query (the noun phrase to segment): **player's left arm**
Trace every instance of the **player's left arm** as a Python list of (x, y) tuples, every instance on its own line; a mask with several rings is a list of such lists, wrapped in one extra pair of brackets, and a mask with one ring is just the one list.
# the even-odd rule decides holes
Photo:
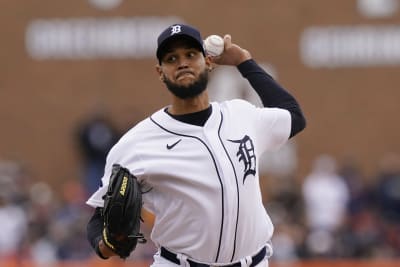
[(237, 66), (240, 72), (250, 83), (260, 97), (264, 107), (275, 107), (285, 109), (289, 111), (291, 115), (291, 128), (290, 137), (294, 136), (305, 128), (306, 124), (306, 120), (300, 107), (296, 99), (259, 66), (252, 58), (243, 62)]
[(239, 71), (250, 83), (260, 97), (265, 108), (266, 107), (273, 107), (285, 109), (289, 111), (291, 115), (291, 128), (290, 137), (294, 136), (305, 128), (306, 124), (306, 121), (300, 106), (295, 98), (268, 74), (253, 60), (251, 55), (248, 51), (233, 43), (230, 35), (224, 35), (224, 52), (219, 56), (215, 57), (211, 57), (211, 62), (220, 65), (226, 65), (237, 66)]

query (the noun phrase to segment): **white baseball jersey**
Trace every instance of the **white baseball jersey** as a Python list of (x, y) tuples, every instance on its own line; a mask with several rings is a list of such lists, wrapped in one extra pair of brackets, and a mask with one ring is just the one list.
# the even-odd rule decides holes
[(277, 149), (288, 140), (291, 129), (291, 116), (287, 110), (276, 108), (257, 108), (244, 100), (232, 100), (220, 103), (212, 102), (212, 113), (203, 127), (184, 123), (174, 119), (162, 109), (143, 121), (127, 132), (111, 150), (108, 155), (101, 187), (89, 199), (86, 203), (94, 207), (103, 207), (102, 197), (106, 192), (113, 163), (117, 163), (129, 169), (150, 191), (143, 195), (144, 207), (155, 215), (155, 221), (151, 237), (156, 246), (162, 246), (173, 252), (182, 253), (197, 261), (211, 263), (226, 263), (239, 260), (246, 256), (253, 255), (269, 241), (273, 232), (273, 225), (263, 205), (259, 182), (258, 159), (264, 151)]

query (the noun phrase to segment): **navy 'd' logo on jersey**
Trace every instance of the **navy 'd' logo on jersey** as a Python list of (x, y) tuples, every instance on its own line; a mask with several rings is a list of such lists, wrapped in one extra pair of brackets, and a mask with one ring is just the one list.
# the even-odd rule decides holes
[(255, 155), (253, 142), (249, 136), (245, 135), (242, 139), (236, 140), (227, 140), (234, 143), (238, 143), (239, 145), (237, 154), (239, 161), (243, 161), (244, 165), (244, 170), (243, 183), (244, 185), (245, 180), (248, 175), (255, 175), (256, 173), (256, 157)]

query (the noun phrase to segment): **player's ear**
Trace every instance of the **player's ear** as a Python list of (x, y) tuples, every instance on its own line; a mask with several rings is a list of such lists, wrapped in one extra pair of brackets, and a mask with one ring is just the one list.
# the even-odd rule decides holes
[(211, 72), (213, 68), (213, 65), (211, 57), (208, 55), (206, 55), (205, 58), (206, 67), (209, 72)]
[(162, 67), (158, 64), (154, 67), (156, 67), (156, 72), (158, 73), (159, 77), (159, 78), (163, 83), (164, 79), (164, 75), (162, 69)]

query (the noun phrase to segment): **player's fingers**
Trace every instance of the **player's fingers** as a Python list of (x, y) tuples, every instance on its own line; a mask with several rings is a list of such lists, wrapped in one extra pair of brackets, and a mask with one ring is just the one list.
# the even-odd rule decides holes
[(231, 36), (230, 34), (226, 34), (225, 36), (224, 34), (224, 48), (225, 50), (231, 47), (232, 45)]
[(210, 71), (216, 67), (217, 65), (221, 64), (221, 55), (219, 56), (208, 56), (211, 64), (211, 68), (209, 69)]

